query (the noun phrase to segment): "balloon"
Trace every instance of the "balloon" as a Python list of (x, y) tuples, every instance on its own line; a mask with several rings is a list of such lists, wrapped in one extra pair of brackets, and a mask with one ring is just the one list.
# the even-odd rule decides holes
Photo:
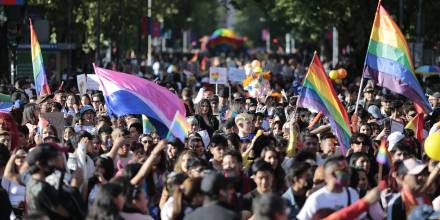
[(251, 65), (253, 68), (260, 67), (261, 67), (261, 64), (259, 60), (253, 60), (251, 64)]
[(335, 82), (337, 84), (342, 84), (342, 80), (340, 79), (336, 79)]
[(424, 144), (424, 149), (426, 153), (431, 159), (435, 160), (440, 161), (440, 132), (435, 132), (427, 137)]
[(344, 79), (347, 75), (348, 74), (346, 69), (342, 68), (341, 68), (337, 70), (338, 75), (338, 79)]
[(254, 67), (253, 70), (254, 73), (261, 73), (263, 71), (261, 67)]
[(329, 73), (329, 75), (330, 79), (334, 80), (338, 79), (338, 72), (335, 70), (331, 70)]

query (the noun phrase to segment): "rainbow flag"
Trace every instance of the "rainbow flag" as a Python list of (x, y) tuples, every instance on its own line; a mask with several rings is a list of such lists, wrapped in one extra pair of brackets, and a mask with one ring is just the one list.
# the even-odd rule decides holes
[(243, 86), (244, 89), (247, 90), (250, 96), (255, 98), (260, 96), (265, 95), (270, 91), (270, 81), (269, 83), (270, 76), (270, 72), (265, 72), (261, 73), (257, 73), (251, 74), (242, 82)]
[(23, 5), (25, 4), (25, 0), (0, 0), (0, 5)]
[(345, 156), (346, 151), (350, 146), (349, 140), (351, 135), (348, 116), (346, 110), (339, 100), (330, 80), (325, 71), (320, 61), (318, 54), (315, 52), (314, 56), (304, 79), (303, 87), (298, 98), (297, 104), (298, 106), (314, 110), (321, 113), (329, 118), (330, 124), (338, 139), (341, 150)]
[(245, 41), (241, 38), (236, 36), (235, 32), (229, 29), (224, 28), (220, 28), (213, 32), (209, 39), (207, 44), (208, 48), (216, 50), (226, 50), (231, 49), (235, 50), (239, 49), (243, 46), (244, 42)]
[(171, 140), (173, 136), (174, 137), (175, 137), (182, 141), (184, 144), (185, 140), (185, 139), (188, 135), (190, 128), (190, 126), (185, 117), (178, 111), (177, 111), (175, 115), (174, 119), (170, 127), (169, 132), (166, 138), (167, 140)]
[(413, 130), (416, 137), (419, 142), (422, 143), (423, 139), (424, 120), (424, 116), (423, 113), (419, 113), (410, 121), (409, 121), (405, 127), (406, 129), (410, 129)]
[(398, 27), (384, 8), (380, 4), (379, 2), (375, 17), (369, 42), (363, 72), (365, 78), (373, 79), (378, 86), (384, 87), (396, 93), (403, 95), (421, 107), (426, 114), (432, 111), (431, 107), (416, 77), (412, 60), (409, 48), (405, 38)]
[(122, 115), (133, 114), (146, 115), (151, 123), (162, 138), (166, 137), (167, 133), (175, 115), (176, 111), (178, 111), (185, 115), (186, 112), (185, 107), (181, 99), (168, 89), (148, 80), (141, 78), (136, 75), (128, 74), (114, 71), (93, 66), (105, 99), (106, 106), (109, 113), (109, 115), (124, 116)]
[(36, 33), (33, 27), (31, 19), (30, 18), (30, 22), (31, 44), (31, 50), (32, 58), (33, 72), (35, 84), (35, 87), (37, 96), (43, 96), (51, 93), (46, 76), (46, 74), (44, 68), (43, 59), (39, 42), (38, 41)]
[(150, 134), (150, 133), (155, 131), (155, 129), (153, 125), (151, 123), (149, 119), (146, 115), (142, 115), (143, 132), (143, 134)]
[(381, 143), (379, 147), (378, 152), (376, 156), (376, 161), (380, 164), (384, 165), (387, 164), (391, 167), (392, 165), (392, 161), (391, 156), (388, 150), (386, 145), (387, 141), (385, 138), (381, 140)]
[(9, 95), (4, 94), (0, 93), (0, 112), (8, 112), (12, 109), (13, 103), (14, 105), (13, 101)]

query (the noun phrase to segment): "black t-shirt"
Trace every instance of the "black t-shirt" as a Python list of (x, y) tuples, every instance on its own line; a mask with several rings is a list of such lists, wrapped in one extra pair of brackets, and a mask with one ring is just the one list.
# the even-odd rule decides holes
[(243, 211), (245, 210), (248, 211), (252, 212), (252, 206), (253, 200), (259, 196), (260, 194), (255, 190), (252, 191), (244, 195), (241, 201), (240, 210)]

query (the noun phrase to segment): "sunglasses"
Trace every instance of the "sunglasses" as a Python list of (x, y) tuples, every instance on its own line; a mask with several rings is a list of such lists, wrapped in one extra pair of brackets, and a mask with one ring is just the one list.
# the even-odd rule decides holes
[(141, 142), (144, 144), (150, 143), (154, 143), (153, 142), (152, 140), (146, 140)]
[(355, 141), (354, 143), (358, 145), (363, 144), (363, 145), (367, 145), (369, 143), (366, 141)]

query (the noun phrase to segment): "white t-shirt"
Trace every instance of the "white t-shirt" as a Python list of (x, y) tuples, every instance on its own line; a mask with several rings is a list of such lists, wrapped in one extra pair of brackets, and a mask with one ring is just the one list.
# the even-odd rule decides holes
[[(314, 214), (320, 209), (329, 208), (335, 210), (339, 210), (342, 208), (347, 207), (348, 203), (348, 193), (344, 188), (341, 193), (336, 193), (328, 191), (327, 187), (325, 186), (320, 189), (309, 196), (306, 201), (304, 205), (297, 216), (298, 220), (307, 220), (311, 219)], [(353, 189), (349, 187), (349, 189), (351, 200), (351, 204), (355, 203), (359, 198), (358, 193)]]
[(8, 193), (10, 201), (12, 206), (17, 206), (26, 199), (25, 198), (26, 189), (24, 186), (20, 185), (15, 182), (10, 180), (5, 177), (4, 176), (1, 180), (1, 185)]

